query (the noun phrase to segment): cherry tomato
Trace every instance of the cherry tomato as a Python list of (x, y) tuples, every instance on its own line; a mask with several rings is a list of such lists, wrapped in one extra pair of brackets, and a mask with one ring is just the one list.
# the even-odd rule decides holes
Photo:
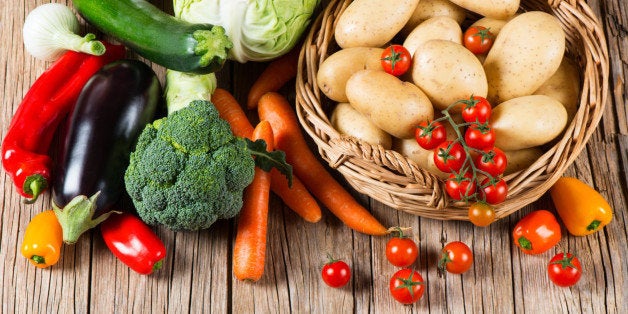
[(483, 54), (489, 51), (494, 41), (495, 37), (493, 33), (488, 29), (482, 26), (470, 26), (465, 32), (463, 36), (464, 46), (469, 50), (475, 54)]
[(392, 238), (388, 240), (386, 247), (386, 256), (389, 262), (393, 265), (399, 267), (405, 267), (409, 266), (414, 263), (418, 256), (418, 248), (416, 243), (410, 238), (404, 235), (400, 229), (398, 229), (399, 235)]
[(430, 150), (435, 148), (446, 140), (447, 133), (445, 128), (440, 122), (436, 121), (429, 122), (424, 121), (419, 124), (415, 130), (415, 138), (418, 144), (423, 148), (427, 150)]
[(455, 174), (453, 172), (445, 182), (445, 189), (447, 193), (452, 199), (459, 200), (463, 200), (469, 198), (476, 193), (477, 185), (475, 181), (470, 173), (460, 174)]
[(462, 145), (458, 142), (449, 141), (445, 141), (436, 147), (433, 155), (433, 159), (435, 164), (437, 168), (446, 173), (457, 172), (461, 169), (465, 162), (466, 158), (466, 153)]
[(330, 257), (330, 260), (323, 266), (322, 271), (322, 279), (328, 286), (332, 287), (337, 288), (341, 287), (345, 285), (349, 282), (351, 274), (349, 265), (341, 260), (336, 260)]
[(463, 120), (469, 123), (475, 122), (484, 123), (489, 121), (492, 111), (492, 107), (486, 98), (479, 96), (473, 96), (467, 100), (461, 101), (464, 105), (461, 112)]
[(581, 277), (582, 273), (582, 268), (579, 259), (574, 255), (570, 253), (557, 253), (550, 261), (548, 265), (548, 276), (551, 281), (557, 285), (563, 287), (569, 287), (575, 285)]
[(561, 228), (555, 216), (550, 212), (546, 210), (537, 210), (531, 212), (521, 219), (515, 226), (512, 233), (514, 242), (525, 254), (540, 254), (545, 252), (556, 245), (561, 240)]
[(477, 226), (484, 227), (489, 225), (495, 221), (495, 212), (493, 207), (488, 204), (484, 202), (477, 202), (470, 205), (468, 215), (469, 219), (473, 224)]
[(404, 268), (395, 273), (390, 280), (389, 289), (394, 299), (403, 304), (411, 304), (416, 302), (421, 298), (424, 293), (425, 287), (424, 281), (422, 277), (418, 272), (408, 268)]
[(461, 274), (469, 270), (473, 263), (473, 254), (470, 248), (464, 243), (460, 241), (455, 241), (447, 244), (443, 247), (441, 257), (438, 264), (438, 268), (442, 271), (446, 271), (450, 273), (457, 274)]
[(480, 170), (489, 174), (493, 177), (497, 177), (502, 174), (503, 174), (506, 169), (507, 165), (507, 158), (504, 152), (500, 149), (496, 147), (491, 148), (493, 149), (488, 149), (484, 150), (481, 154), (476, 155), (474, 159), (474, 164), (478, 170)]
[(464, 136), (466, 144), (470, 147), (482, 150), (483, 149), (489, 149), (494, 147), (495, 139), (495, 133), (493, 129), (486, 123), (472, 123), (467, 129)]
[(383, 52), (381, 56), (381, 63), (384, 71), (395, 76), (399, 76), (405, 73), (410, 67), (412, 63), (412, 58), (410, 52), (406, 48), (401, 45), (389, 45)]
[(506, 199), (508, 192), (508, 188), (507, 184), (504, 179), (494, 179), (486, 178), (481, 182), (482, 189), (482, 193), (486, 202), (493, 205), (501, 203)]

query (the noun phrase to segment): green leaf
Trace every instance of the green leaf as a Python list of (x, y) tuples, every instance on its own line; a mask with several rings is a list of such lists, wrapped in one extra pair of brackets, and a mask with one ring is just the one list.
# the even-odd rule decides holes
[(292, 167), (286, 160), (285, 152), (278, 150), (268, 152), (266, 148), (267, 146), (265, 141), (261, 139), (252, 142), (250, 139), (245, 139), (247, 144), (248, 150), (250, 151), (251, 155), (255, 157), (255, 165), (261, 169), (267, 172), (274, 168), (275, 168), (287, 177), (289, 186), (292, 186), (293, 173)]

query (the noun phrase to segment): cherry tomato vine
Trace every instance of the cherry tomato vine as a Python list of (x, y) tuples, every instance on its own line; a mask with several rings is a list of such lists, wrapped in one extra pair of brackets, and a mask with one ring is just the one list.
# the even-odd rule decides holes
[[(437, 168), (446, 173), (450, 174), (445, 183), (445, 190), (452, 199), (474, 204), (479, 204), (469, 211), (469, 218), (475, 225), (482, 226), (490, 224), (494, 219), (494, 210), (491, 206), (505, 201), (508, 191), (508, 187), (502, 176), (507, 166), (507, 158), (503, 151), (494, 146), (495, 140), (495, 134), (490, 124), (491, 104), (483, 97), (473, 95), (468, 98), (457, 101), (442, 111), (443, 116), (435, 120), (422, 122), (417, 128), (415, 135), (417, 142), (423, 149), (434, 150), (434, 162)], [(449, 122), (457, 138), (450, 141), (446, 141), (446, 133), (433, 137), (434, 130), (441, 130), (444, 121)], [(461, 111), (464, 122), (458, 124), (453, 118), (451, 112), (455, 109)]]

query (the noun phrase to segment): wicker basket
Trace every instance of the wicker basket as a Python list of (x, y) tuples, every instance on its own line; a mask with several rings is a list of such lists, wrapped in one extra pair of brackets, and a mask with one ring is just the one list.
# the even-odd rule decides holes
[[(333, 38), (335, 21), (352, 0), (332, 0), (313, 24), (301, 50), (296, 86), (296, 109), (301, 125), (314, 141), (322, 158), (341, 173), (354, 189), (395, 209), (423, 217), (447, 220), (468, 220), (468, 205), (450, 200), (444, 191), (444, 183), (437, 177), (418, 166), (414, 162), (398, 153), (339, 134), (331, 125), (327, 115), (334, 103), (323, 95), (316, 83), (316, 75), (319, 65), (330, 55), (339, 49)], [(564, 172), (582, 150), (601, 118), (607, 99), (609, 66), (607, 46), (602, 27), (592, 11), (583, 0), (560, 1), (522, 0), (520, 9), (524, 11), (537, 10), (548, 12), (558, 18), (566, 33), (566, 51), (582, 68), (582, 91), (577, 113), (561, 138), (528, 168), (504, 177), (509, 185), (509, 195), (506, 201), (495, 207), (497, 219), (505, 217), (541, 197)]]

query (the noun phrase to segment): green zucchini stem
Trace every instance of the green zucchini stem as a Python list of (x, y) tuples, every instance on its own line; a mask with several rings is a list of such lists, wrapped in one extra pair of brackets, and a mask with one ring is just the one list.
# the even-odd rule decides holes
[(233, 43), (226, 34), (225, 29), (220, 26), (214, 26), (209, 30), (198, 30), (193, 33), (193, 38), (198, 42), (194, 50), (195, 55), (201, 56), (200, 65), (203, 67), (207, 66), (216, 61), (220, 61), (224, 62), (227, 58), (229, 50), (233, 47)]

